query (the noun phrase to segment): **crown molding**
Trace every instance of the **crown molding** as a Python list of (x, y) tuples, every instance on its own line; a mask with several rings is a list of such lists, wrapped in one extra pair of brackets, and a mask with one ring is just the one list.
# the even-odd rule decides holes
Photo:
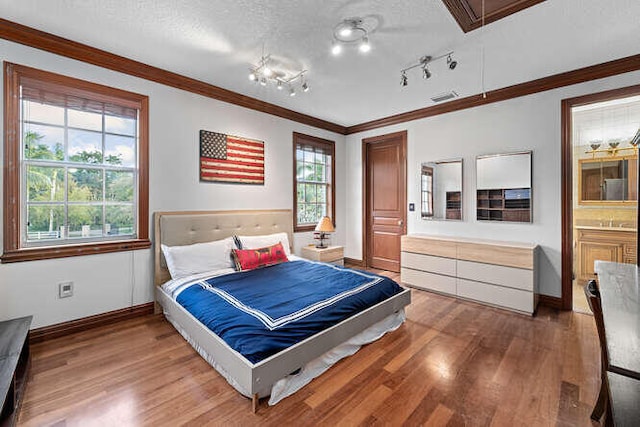
[[(482, 26), (482, 14), (477, 12), (470, 3), (470, 0), (442, 0), (442, 1), (454, 18), (462, 30), (466, 33), (479, 28)], [(523, 0), (497, 1), (488, 0), (484, 20), (484, 24), (489, 24), (542, 2), (547, 0)]]
[(585, 82), (634, 71), (640, 70), (640, 54), (561, 73), (487, 92), (485, 96), (478, 94), (445, 103), (394, 115), (348, 127), (346, 131), (347, 135), (438, 115), (489, 104)]
[(347, 135), (484, 105), (554, 89), (634, 71), (640, 70), (640, 54), (561, 73), (487, 92), (485, 96), (478, 94), (445, 103), (394, 115), (347, 127), (281, 107), (200, 81), (139, 62), (51, 34), (0, 18), (0, 38), (137, 77), (232, 104), (240, 106), (340, 134)]
[(42, 31), (0, 18), (0, 38), (62, 56), (151, 81), (221, 101), (290, 120), (345, 135), (346, 130), (344, 126), (291, 110), (247, 96), (195, 79), (152, 66), (96, 48)]

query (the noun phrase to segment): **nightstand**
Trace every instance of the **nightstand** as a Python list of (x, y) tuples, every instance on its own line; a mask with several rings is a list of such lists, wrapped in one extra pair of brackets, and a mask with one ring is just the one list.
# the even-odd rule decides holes
[(342, 266), (344, 265), (343, 246), (330, 246), (326, 248), (316, 248), (314, 244), (302, 247), (301, 256), (309, 260), (329, 263)]

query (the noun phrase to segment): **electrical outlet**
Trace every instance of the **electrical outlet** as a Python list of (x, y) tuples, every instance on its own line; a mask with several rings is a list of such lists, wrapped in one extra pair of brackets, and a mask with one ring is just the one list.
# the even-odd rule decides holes
[(66, 281), (68, 282), (64, 282), (58, 283), (59, 293), (59, 298), (65, 298), (73, 296), (73, 282), (71, 281)]

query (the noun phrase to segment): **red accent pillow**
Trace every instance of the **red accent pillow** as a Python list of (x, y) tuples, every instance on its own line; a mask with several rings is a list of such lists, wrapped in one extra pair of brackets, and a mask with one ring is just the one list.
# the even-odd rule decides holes
[(231, 254), (237, 271), (242, 271), (256, 269), (256, 268), (268, 266), (288, 261), (285, 251), (281, 243), (276, 244), (268, 247), (253, 249), (232, 249)]

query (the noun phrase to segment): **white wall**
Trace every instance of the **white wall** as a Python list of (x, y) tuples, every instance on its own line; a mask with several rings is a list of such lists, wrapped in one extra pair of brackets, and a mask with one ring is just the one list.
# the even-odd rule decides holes
[[(9, 42), (0, 39), (0, 60), (29, 66), (147, 95), (150, 101), (150, 213), (162, 210), (204, 210), (293, 208), (292, 132), (299, 132), (336, 141), (336, 231), (332, 238), (334, 244), (344, 244), (346, 219), (345, 206), (345, 137), (340, 135), (200, 96)], [(151, 249), (139, 251), (7, 264), (0, 264), (0, 320), (34, 314), (33, 327), (39, 327), (153, 301), (152, 253)], [(256, 186), (198, 182), (198, 133), (201, 129), (265, 140), (265, 186)], [(57, 282), (74, 281), (75, 296), (65, 299), (57, 299)], [(295, 235), (294, 248), (298, 253), (301, 246), (312, 242), (311, 233), (300, 233)]]
[[(408, 130), (408, 203), (420, 204), (420, 162), (459, 157), (463, 157), (463, 221), (425, 221), (420, 219), (420, 211), (408, 212), (408, 233), (422, 233), (527, 242), (535, 242), (541, 246), (540, 271), (540, 293), (560, 297), (561, 290), (561, 99), (637, 84), (640, 82), (640, 71), (505, 101), (347, 136), (346, 156), (349, 167), (346, 172), (348, 225), (345, 256), (362, 260), (362, 167), (361, 142), (363, 138), (404, 130)], [(480, 222), (475, 220), (475, 159), (476, 155), (514, 152), (524, 150), (533, 150), (533, 220), (531, 224)]]

